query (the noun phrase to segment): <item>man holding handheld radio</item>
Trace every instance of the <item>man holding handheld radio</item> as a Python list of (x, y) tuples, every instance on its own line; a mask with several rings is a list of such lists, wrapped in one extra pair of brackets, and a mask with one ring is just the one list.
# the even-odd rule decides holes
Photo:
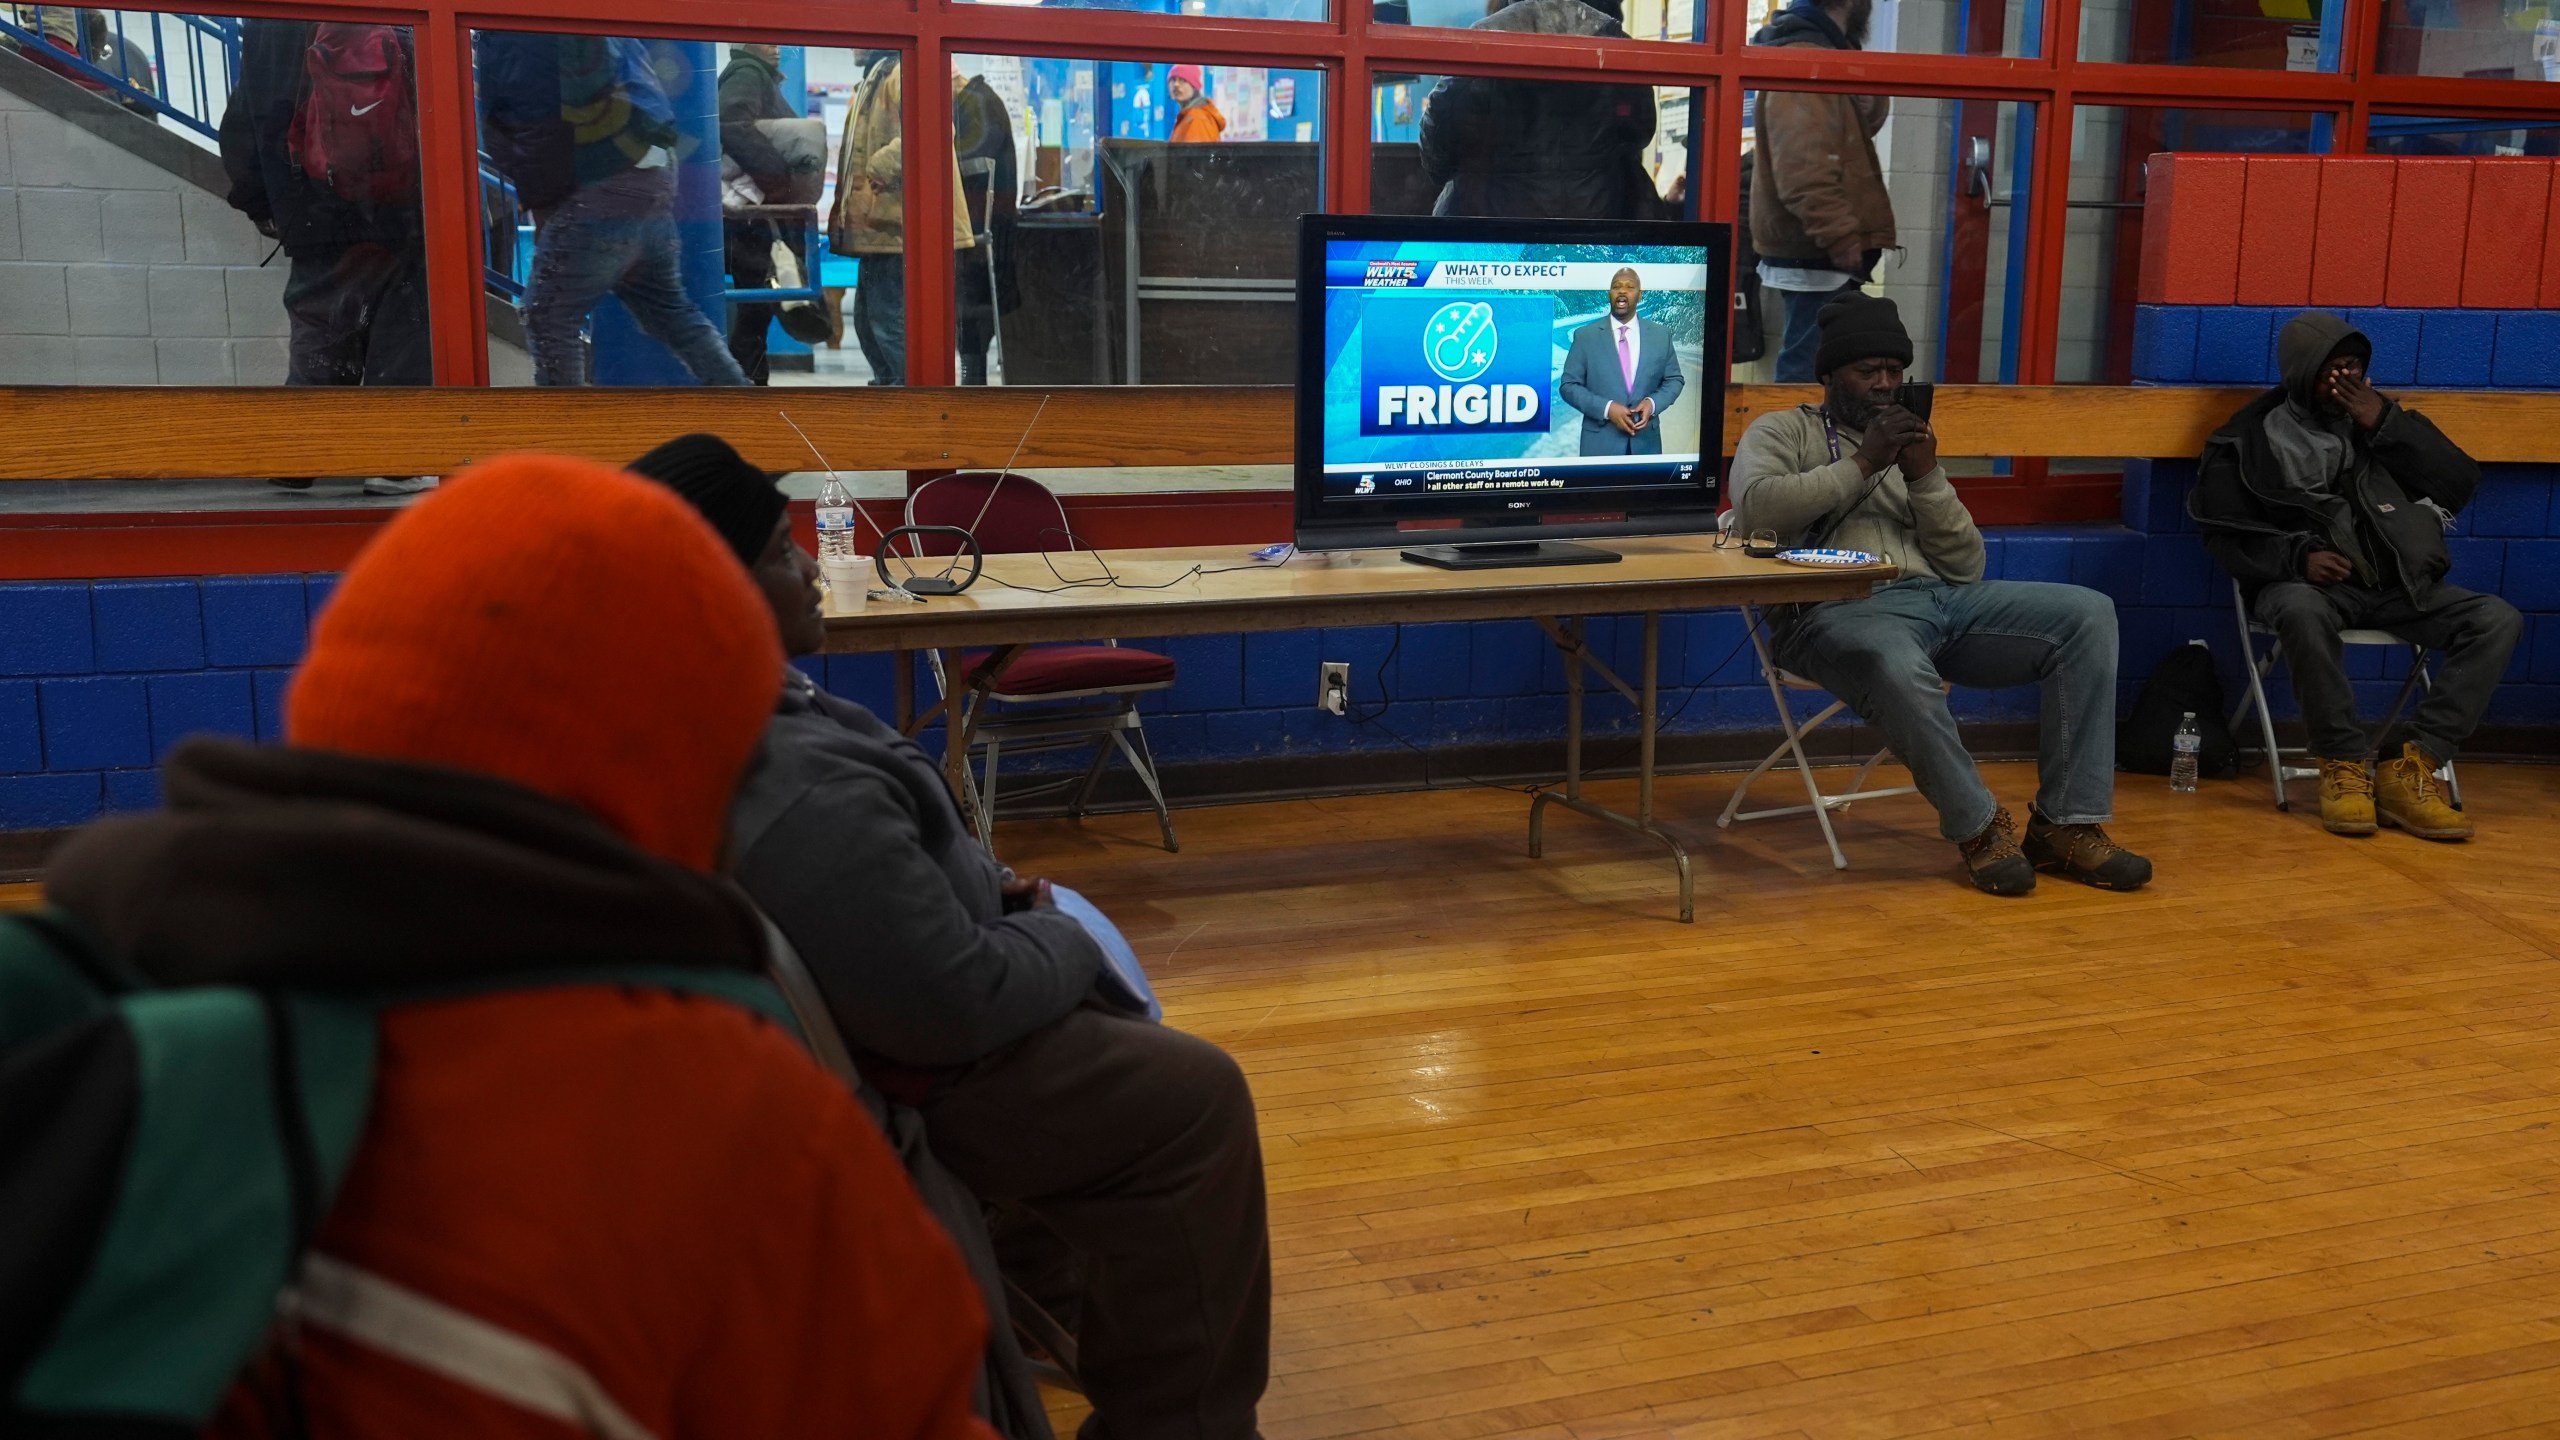
[[(1939, 460), (1924, 387), (1903, 385), (1913, 347), (1892, 301), (1852, 291), (1821, 312), (1817, 370), (1825, 389), (1824, 404), (1763, 415), (1740, 440), (1732, 472), (1736, 529), (1775, 532), (1783, 545), (1841, 545), (1887, 555), (1902, 573), (1863, 598), (1772, 609), (1773, 653), (1779, 664), (1820, 684), (1879, 729), (1940, 815), (1943, 835), (1957, 843), (1974, 885), (1992, 895), (2025, 895), (2045, 870), (2106, 890), (2136, 890), (2151, 878), (2150, 862), (2114, 844), (2102, 826), (2111, 817), (2117, 645), (2114, 605), (2086, 587), (1986, 579), (1983, 538)], [(1943, 687), (1949, 683), (1988, 688), (2040, 685), (2039, 789), (2023, 837), (1966, 752)]]

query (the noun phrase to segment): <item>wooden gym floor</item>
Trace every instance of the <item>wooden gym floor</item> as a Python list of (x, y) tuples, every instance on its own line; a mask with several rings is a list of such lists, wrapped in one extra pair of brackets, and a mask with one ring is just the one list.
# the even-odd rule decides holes
[[(1975, 895), (1916, 797), (1861, 805), (1841, 823), (1853, 869), (1835, 874), (1809, 820), (1713, 831), (1730, 775), (1670, 780), (1664, 809), (1700, 860), (1700, 923), (1672, 923), (1668, 867), (1642, 845), (1566, 813), (1550, 815), (1548, 861), (1524, 856), (1525, 798), (1481, 789), (1184, 811), (1180, 856), (1153, 849), (1148, 817), (1002, 825), (1007, 861), (1081, 887), (1128, 928), (1178, 1023), (1231, 1049), (1254, 1079), (1268, 1161), (1276, 1277), (1273, 1377), (1262, 1420), (1270, 1440), (1352, 1437), (2358, 1436), (2560, 1434), (2560, 775), (2560, 768), (2474, 766), (2463, 774), (2483, 837), (2466, 846), (2331, 838), (2247, 778), (2177, 797), (2158, 778), (2126, 777), (2115, 834), (2159, 865), (2151, 890), (2119, 897), (2052, 880), (2021, 901)], [(2004, 764), (1992, 784), (2022, 814), (2032, 772)]]

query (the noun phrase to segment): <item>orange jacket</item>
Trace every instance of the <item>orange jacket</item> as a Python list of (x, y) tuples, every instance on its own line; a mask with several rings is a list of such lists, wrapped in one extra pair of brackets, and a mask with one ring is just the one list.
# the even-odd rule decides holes
[(1203, 95), (1180, 111), (1169, 138), (1171, 143), (1203, 143), (1221, 140), (1226, 124), (1225, 118), (1212, 101)]
[[(847, 1091), (774, 1025), (719, 999), (586, 984), (413, 1004), (386, 1014), (372, 1117), (345, 1184), (312, 1249), (318, 1264), (372, 1286), (354, 1301), (306, 1275), (302, 1384), (314, 1434), (392, 1440), (438, 1436), (729, 1440), (836, 1435), (895, 1440), (993, 1440), (969, 1409), (986, 1323), (960, 1256), (918, 1201), (895, 1156)], [(493, 1352), (549, 1376), (546, 1400), (485, 1382)], [(419, 1342), (395, 1322), (422, 1309), (460, 1319), (463, 1334)], [(264, 1428), (242, 1395), (210, 1433), (249, 1437)]]

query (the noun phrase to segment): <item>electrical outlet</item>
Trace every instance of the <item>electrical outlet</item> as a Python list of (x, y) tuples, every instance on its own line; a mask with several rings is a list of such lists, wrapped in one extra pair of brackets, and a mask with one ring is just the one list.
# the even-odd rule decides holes
[(1337, 716), (1346, 714), (1348, 705), (1349, 669), (1347, 662), (1320, 662), (1318, 704), (1320, 709)]

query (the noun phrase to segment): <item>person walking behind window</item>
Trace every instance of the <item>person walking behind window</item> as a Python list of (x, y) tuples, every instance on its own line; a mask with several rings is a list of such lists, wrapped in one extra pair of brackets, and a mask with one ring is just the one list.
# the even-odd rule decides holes
[[(1643, 150), (1657, 131), (1653, 88), (1643, 84), (1507, 79), (1467, 76), (1443, 79), (1424, 100), (1418, 138), (1423, 172), (1438, 189), (1434, 215), (1540, 218), (1648, 219), (1661, 217), (1663, 204), (1643, 163)], [(1604, 9), (1575, 0), (1500, 0), (1471, 30), (1590, 39), (1624, 39), (1614, 3)]]
[[(1890, 113), (1888, 97), (1762, 88), (1757, 95), (1749, 205), (1752, 246), (1760, 253), (1760, 281), (1783, 296), (1784, 331), (1774, 373), (1779, 384), (1815, 382), (1819, 318), (1830, 299), (1870, 281), (1883, 251), (1896, 245), (1896, 221), (1873, 140)], [(1795, 0), (1752, 38), (1756, 45), (1855, 51), (1864, 46), (1875, 0)]]
[(328, 26), (331, 31), (367, 31), (397, 56), (395, 81), (405, 94), (380, 108), (406, 116), (405, 150), (384, 149), (375, 168), (340, 174), (316, 173), (293, 152), (298, 116), (316, 99), (311, 67), (328, 61), (314, 49), (315, 34), (325, 27), (312, 22), (251, 18), (242, 23), (241, 81), (230, 93), (220, 127), (221, 154), (230, 185), (227, 202), (282, 247), (290, 268), (283, 298), (289, 322), (289, 385), (422, 385), (431, 383), (420, 193), (409, 35), (403, 27)]
[(1021, 305), (1015, 246), (1018, 227), (1019, 181), (1012, 118), (1004, 103), (982, 75), (967, 78), (955, 94), (954, 146), (963, 169), (964, 202), (986, 249), (963, 258), (957, 283), (960, 378), (962, 385), (988, 384), (988, 354), (1000, 331), (1000, 318)]
[[(721, 147), (724, 162), (734, 163), (763, 203), (778, 203), (794, 183), (795, 165), (756, 122), (799, 118), (782, 93), (779, 45), (761, 43), (736, 44), (717, 81)], [(806, 273), (807, 227), (799, 222), (783, 224), (761, 215), (724, 216), (723, 231), (726, 269), (736, 289), (751, 290), (769, 288), (775, 279), (773, 246), (778, 242), (786, 246)], [(752, 384), (769, 384), (768, 343), (778, 305), (739, 302), (732, 305), (727, 346)]]
[(1227, 119), (1205, 92), (1206, 79), (1203, 67), (1195, 64), (1181, 64), (1171, 67), (1167, 82), (1167, 92), (1177, 113), (1169, 138), (1171, 143), (1206, 143), (1220, 140), (1226, 127)]
[[(878, 51), (874, 54), (849, 104), (837, 166), (838, 191), (829, 231), (833, 251), (859, 257), (852, 323), (857, 342), (873, 373), (872, 385), (906, 384), (906, 288), (903, 264), (904, 158), (901, 68), (897, 51)], [(955, 156), (952, 162), (950, 231), (955, 251), (974, 247)]]
[(670, 105), (643, 42), (634, 38), (482, 31), (477, 40), (483, 148), (536, 220), (535, 249), (522, 307), (537, 385), (573, 387), (590, 383), (589, 346), (582, 333), (594, 308), (608, 293), (622, 302), (641, 329), (668, 349), (701, 384), (738, 386), (750, 383), (722, 337), (684, 287), (674, 212), (676, 132)]

